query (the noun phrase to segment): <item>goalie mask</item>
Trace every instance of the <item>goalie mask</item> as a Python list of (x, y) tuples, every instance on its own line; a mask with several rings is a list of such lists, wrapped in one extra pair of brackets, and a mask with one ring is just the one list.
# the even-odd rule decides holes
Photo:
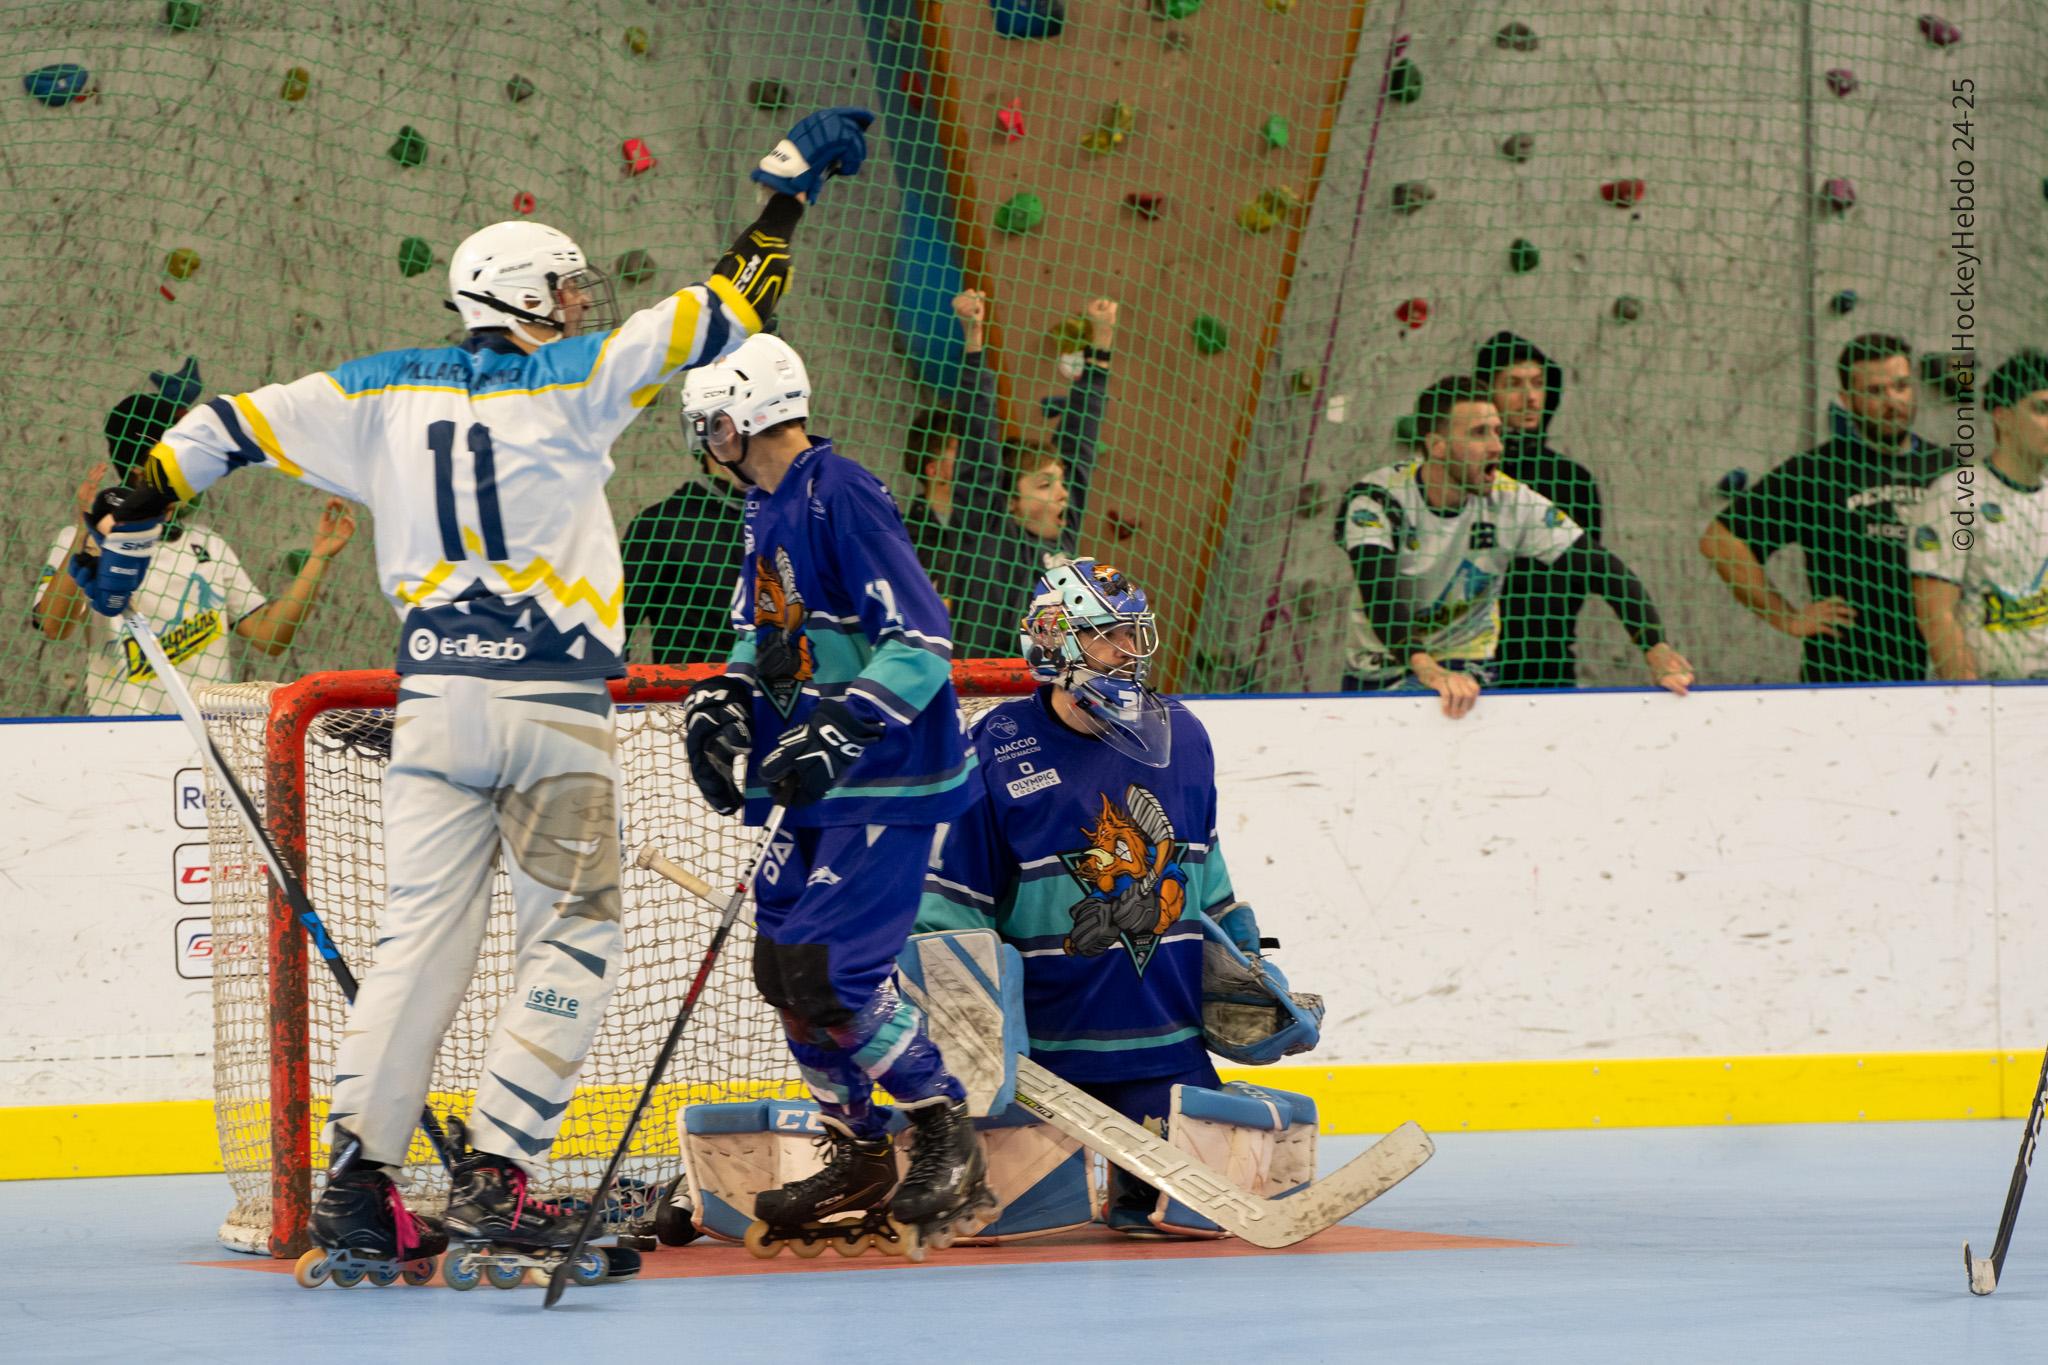
[[(564, 233), (542, 224), (514, 219), (485, 227), (461, 242), (449, 267), (449, 308), (459, 313), (466, 329), (510, 329), (535, 347), (564, 337), (605, 332), (619, 326), (618, 306), (608, 279), (588, 263), (580, 247)], [(558, 329), (553, 335), (535, 330), (539, 327)]]
[(1023, 659), (1036, 679), (1063, 688), (1107, 744), (1120, 753), (1154, 768), (1166, 768), (1170, 757), (1171, 723), (1165, 703), (1145, 685), (1145, 674), (1158, 646), (1155, 618), (1142, 591), (1119, 570), (1082, 558), (1055, 562), (1042, 577), (1020, 628)]

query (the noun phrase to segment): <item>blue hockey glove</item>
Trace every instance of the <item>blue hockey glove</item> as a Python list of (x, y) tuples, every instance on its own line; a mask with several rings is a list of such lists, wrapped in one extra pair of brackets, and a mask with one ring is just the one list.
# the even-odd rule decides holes
[[(90, 549), (82, 544), (73, 557), (68, 571), (98, 614), (117, 618), (127, 609), (132, 594), (141, 586), (162, 533), (167, 511), (158, 495), (117, 486), (99, 492), (87, 517)], [(98, 523), (109, 515), (114, 518), (112, 527), (104, 533), (97, 529)]]
[(751, 747), (751, 685), (744, 679), (723, 674), (702, 680), (691, 689), (684, 702), (686, 759), (694, 782), (715, 812), (728, 816), (741, 808), (744, 799), (735, 779), (735, 760)]
[(806, 721), (785, 731), (761, 762), (759, 779), (777, 803), (794, 808), (819, 801), (841, 781), (866, 748), (884, 735), (884, 725), (865, 718), (837, 697), (821, 700)]
[(836, 175), (857, 176), (868, 152), (864, 132), (875, 116), (871, 111), (855, 107), (836, 107), (816, 111), (801, 119), (749, 177), (777, 192), (793, 195), (803, 193), (810, 204), (816, 204), (826, 181)]

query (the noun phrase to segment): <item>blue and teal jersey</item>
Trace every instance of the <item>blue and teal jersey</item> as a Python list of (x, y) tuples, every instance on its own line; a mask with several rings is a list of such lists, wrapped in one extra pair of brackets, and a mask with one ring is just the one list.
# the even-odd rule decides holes
[(1170, 767), (1149, 768), (1066, 726), (1051, 711), (1049, 689), (993, 707), (972, 731), (981, 800), (942, 830), (926, 880), (916, 928), (922, 931), (992, 926), (1023, 955), (1028, 1032), (1033, 1060), (1077, 1084), (1179, 1074), (1205, 1055), (1202, 1025), (1203, 932), (1189, 910), (1201, 910), (1256, 947), (1258, 932), (1249, 907), (1238, 903), (1217, 837), (1213, 750), (1200, 720), (1177, 702), (1167, 702), (1173, 728)]
[[(804, 721), (821, 698), (837, 697), (886, 729), (823, 800), (790, 811), (785, 822), (794, 829), (856, 824), (931, 825), (947, 820), (973, 801), (975, 763), (951, 677), (952, 643), (948, 613), (916, 556), (896, 506), (881, 481), (819, 439), (796, 460), (772, 493), (750, 490), (744, 520), (745, 551), (733, 603), (733, 626), (740, 636), (727, 670), (754, 682), (751, 774), (785, 731)], [(747, 823), (761, 824), (771, 806), (765, 788), (750, 782), (746, 794)]]

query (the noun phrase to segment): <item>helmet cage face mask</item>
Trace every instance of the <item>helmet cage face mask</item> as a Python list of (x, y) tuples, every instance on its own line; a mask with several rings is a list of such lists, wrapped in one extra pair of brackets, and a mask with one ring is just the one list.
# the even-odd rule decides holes
[[(521, 322), (559, 329), (562, 338), (610, 331), (620, 324), (619, 306), (611, 280), (597, 267), (587, 266), (564, 274), (546, 273), (544, 294), (532, 287), (514, 288), (512, 301), (500, 296), (503, 285), (490, 291), (461, 290), (461, 296), (506, 316), (508, 325)], [(537, 343), (544, 338), (528, 337)]]
[(1079, 710), (1096, 726), (1099, 736), (1118, 752), (1154, 767), (1166, 767), (1170, 753), (1171, 721), (1163, 703), (1145, 683), (1149, 665), (1159, 646), (1156, 620), (1141, 592), (1117, 571), (1084, 559), (1051, 566), (1019, 627), (1023, 658), (1035, 678), (1064, 689)]

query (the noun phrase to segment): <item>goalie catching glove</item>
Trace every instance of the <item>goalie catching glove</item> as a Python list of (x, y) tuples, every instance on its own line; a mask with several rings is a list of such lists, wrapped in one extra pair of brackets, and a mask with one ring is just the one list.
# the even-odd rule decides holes
[(884, 725), (864, 717), (839, 698), (821, 699), (805, 721), (787, 730), (760, 763), (759, 780), (777, 804), (794, 807), (815, 803), (840, 783), (866, 748), (884, 735)]
[[(146, 576), (169, 510), (161, 495), (151, 490), (116, 487), (100, 490), (86, 518), (91, 549), (82, 545), (71, 561), (69, 573), (96, 612), (107, 617), (120, 617)], [(110, 516), (113, 522), (104, 532), (99, 524)]]
[(703, 679), (691, 689), (684, 702), (685, 752), (692, 779), (713, 809), (720, 815), (731, 815), (743, 806), (743, 797), (735, 777), (735, 760), (751, 747), (751, 701), (754, 689), (744, 679), (723, 675)]
[(1197, 913), (1204, 934), (1202, 1000), (1205, 1041), (1211, 1051), (1242, 1065), (1267, 1065), (1285, 1056), (1311, 1051), (1317, 1044), (1326, 1007), (1320, 995), (1290, 992), (1286, 977), (1274, 963), (1259, 955), (1256, 937), (1248, 945), (1241, 940), (1256, 932), (1246, 906), (1239, 902), (1217, 920)]
[(864, 132), (874, 119), (872, 111), (855, 107), (836, 107), (813, 112), (800, 120), (749, 176), (779, 194), (804, 195), (808, 203), (817, 204), (826, 180), (838, 175), (856, 176), (868, 155)]

